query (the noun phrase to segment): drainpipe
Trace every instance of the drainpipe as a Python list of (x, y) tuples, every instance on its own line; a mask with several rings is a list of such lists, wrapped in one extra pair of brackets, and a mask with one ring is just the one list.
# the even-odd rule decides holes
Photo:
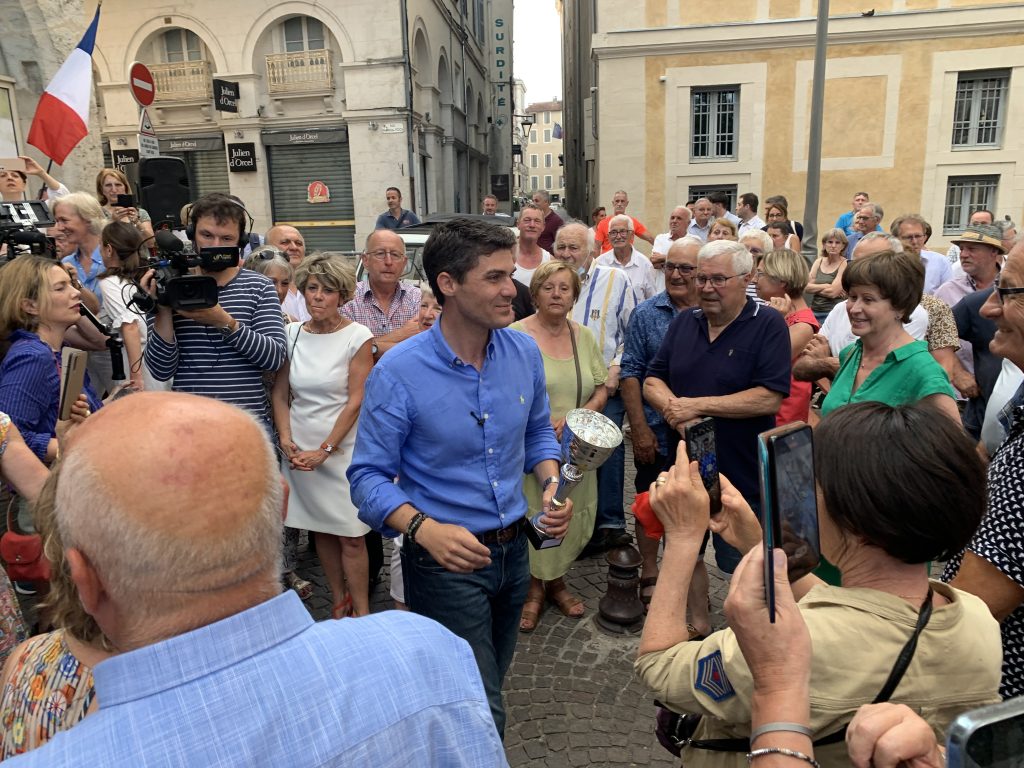
[[(417, 202), (415, 180), (417, 176), (417, 168), (415, 164), (414, 131), (413, 116), (414, 100), (409, 41), (408, 6), (408, 0), (400, 0), (401, 27), (403, 62), (403, 73), (406, 96), (406, 119), (408, 170), (410, 181), (410, 187), (409, 192), (411, 200), (410, 209), (415, 211)], [(423, 211), (424, 216), (429, 212)]]

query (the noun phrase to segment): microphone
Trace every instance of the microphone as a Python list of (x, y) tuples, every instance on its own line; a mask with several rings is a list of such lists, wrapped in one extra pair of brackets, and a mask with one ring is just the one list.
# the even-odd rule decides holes
[(485, 423), (487, 419), (487, 413), (482, 416), (478, 415), (473, 411), (471, 409), (470, 413), (471, 417), (475, 420), (480, 427), (484, 427)]
[(116, 331), (110, 331), (84, 304), (80, 304), (80, 314), (84, 317), (102, 334), (107, 337), (106, 344), (111, 356), (112, 379), (120, 381), (127, 378), (125, 374), (122, 355), (123, 343), (119, 338)]
[(184, 251), (184, 244), (180, 239), (170, 232), (166, 230), (158, 230), (155, 234), (155, 240), (157, 248), (162, 252), (173, 253)]

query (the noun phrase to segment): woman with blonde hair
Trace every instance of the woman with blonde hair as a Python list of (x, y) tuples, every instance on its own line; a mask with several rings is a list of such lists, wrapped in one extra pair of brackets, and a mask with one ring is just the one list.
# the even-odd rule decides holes
[[(80, 320), (81, 292), (75, 288), (67, 271), (52, 261), (38, 256), (22, 256), (0, 269), (0, 333), (6, 336), (7, 350), (0, 365), (0, 412), (8, 414), (35, 455), (45, 463), (53, 462), (57, 453), (56, 428), (57, 424), (64, 334)], [(87, 375), (80, 403), (83, 411), (95, 411), (102, 405), (92, 388)]]
[(842, 229), (835, 228), (825, 232), (821, 237), (822, 251), (811, 267), (808, 284), (805, 291), (812, 296), (810, 307), (819, 323), (823, 323), (832, 308), (845, 298), (845, 293), (842, 287), (842, 277), (848, 263), (845, 257), (848, 241), (846, 234)]
[[(755, 272), (755, 283), (759, 297), (783, 314), (790, 333), (793, 361), (799, 356), (820, 326), (803, 297), (808, 279), (808, 269), (803, 256), (789, 249), (771, 250), (760, 259)], [(776, 415), (776, 425), (788, 424), (793, 421), (807, 421), (811, 394), (811, 383), (797, 380), (791, 376), (790, 393), (783, 401)]]
[(110, 168), (103, 168), (96, 176), (96, 195), (105, 217), (113, 221), (119, 221), (129, 224), (139, 230), (145, 237), (150, 238), (154, 236), (150, 215), (146, 210), (136, 205), (128, 206), (118, 205), (118, 195), (132, 195), (133, 191), (130, 183), (126, 176), (119, 170)]
[(282, 471), (290, 486), (286, 526), (315, 532), (317, 550), (333, 597), (332, 618), (369, 614), (369, 561), (363, 536), (371, 530), (357, 518), (357, 509), (351, 504), (346, 470), (351, 459), (364, 385), (373, 364), (371, 351), (372, 333), (364, 326), (340, 315), (340, 307), (352, 297), (355, 287), (354, 269), (336, 256), (316, 255), (303, 259), (296, 273), (296, 284), (305, 299), (311, 320), (289, 324), (286, 329), (288, 359), (278, 372), (272, 391), (273, 416), (282, 453)]
[(719, 240), (728, 240), (737, 241), (737, 228), (735, 224), (725, 217), (714, 220), (708, 236), (708, 242)]
[[(607, 390), (603, 385), (607, 375), (602, 354), (590, 330), (568, 319), (581, 290), (580, 278), (570, 262), (551, 260), (540, 265), (532, 276), (530, 290), (537, 313), (509, 326), (532, 336), (542, 355), (553, 430), (560, 441), (567, 411), (581, 407), (601, 412), (606, 404)], [(573, 490), (574, 516), (560, 546), (540, 551), (530, 549), (531, 584), (522, 611), (520, 630), (529, 633), (536, 628), (546, 600), (552, 601), (567, 618), (578, 619), (584, 615), (584, 604), (569, 591), (563, 577), (590, 539), (596, 518), (597, 502), (596, 472), (586, 472), (582, 483)], [(524, 490), (529, 508), (528, 516), (532, 516), (541, 510), (542, 490), (536, 478), (531, 475), (524, 477)]]

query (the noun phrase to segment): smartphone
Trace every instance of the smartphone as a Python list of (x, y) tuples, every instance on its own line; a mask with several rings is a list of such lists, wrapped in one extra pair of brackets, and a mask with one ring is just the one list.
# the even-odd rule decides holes
[(116, 207), (128, 208), (135, 207), (134, 195), (130, 194), (118, 194), (116, 200)]
[(27, 173), (27, 167), (25, 161), (19, 157), (13, 158), (0, 158), (0, 171), (15, 171), (23, 173)]
[(696, 422), (685, 427), (685, 437), (688, 455), (691, 461), (697, 461), (700, 475), (710, 498), (710, 512), (713, 516), (721, 511), (721, 490), (717, 460), (716, 439), (713, 418), (705, 417)]
[(1018, 697), (963, 713), (954, 720), (949, 730), (946, 758), (948, 768), (1019, 768), (1024, 766), (1024, 697)]
[(773, 548), (780, 547), (787, 554), (788, 578), (792, 582), (810, 573), (818, 566), (821, 557), (816, 498), (812, 429), (805, 422), (795, 422), (760, 434), (758, 438), (766, 599), (769, 607), (770, 619), (774, 623), (775, 611)]

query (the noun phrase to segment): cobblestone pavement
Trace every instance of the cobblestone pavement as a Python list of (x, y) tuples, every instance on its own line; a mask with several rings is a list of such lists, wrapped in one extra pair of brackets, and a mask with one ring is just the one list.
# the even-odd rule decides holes
[[(640, 636), (610, 636), (599, 630), (593, 621), (606, 586), (607, 566), (602, 556), (577, 562), (565, 578), (569, 588), (585, 602), (587, 613), (581, 620), (564, 618), (554, 606), (548, 606), (535, 633), (520, 635), (516, 654), (504, 686), (508, 715), (505, 742), (509, 765), (554, 768), (585, 765), (594, 768), (629, 766), (675, 766), (678, 762), (658, 744), (653, 732), (654, 707), (641, 682), (634, 677), (632, 665)], [(316, 558), (300, 546), (299, 573), (314, 582), (317, 589), (306, 605), (317, 620), (329, 616), (330, 597)], [(716, 567), (709, 547), (708, 569), (711, 582), (712, 622), (716, 629), (722, 626), (721, 606), (728, 588)], [(391, 608), (388, 571), (390, 544), (385, 543), (385, 571), (370, 600), (373, 613)], [(633, 500), (632, 456), (627, 442), (626, 508)]]

